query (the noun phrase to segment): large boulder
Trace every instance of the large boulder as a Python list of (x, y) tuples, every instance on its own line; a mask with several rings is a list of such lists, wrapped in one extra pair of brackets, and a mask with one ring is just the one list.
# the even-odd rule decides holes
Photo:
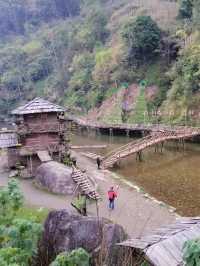
[(69, 251), (81, 247), (91, 254), (91, 265), (104, 265), (99, 262), (104, 260), (104, 264), (106, 261), (106, 265), (117, 265), (120, 260), (120, 247), (114, 244), (121, 242), (128, 237), (121, 226), (113, 223), (106, 219), (94, 217), (86, 217), (76, 214), (71, 213), (66, 210), (61, 210), (59, 211), (54, 211), (50, 212), (45, 223), (43, 235), (39, 247), (39, 257), (37, 265), (43, 266), (47, 266), (55, 259), (56, 255), (64, 251)]
[(36, 172), (35, 181), (36, 185), (40, 187), (54, 193), (72, 195), (76, 185), (72, 178), (72, 169), (60, 163), (54, 161), (50, 161), (42, 164), (37, 168)]

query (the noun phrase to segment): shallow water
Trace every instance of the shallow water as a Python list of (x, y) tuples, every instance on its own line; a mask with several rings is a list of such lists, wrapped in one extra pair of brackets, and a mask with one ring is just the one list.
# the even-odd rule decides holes
[[(170, 142), (172, 143), (166, 143), (162, 153), (160, 152), (155, 153), (154, 148), (151, 148), (143, 152), (143, 161), (141, 162), (136, 161), (135, 155), (129, 157), (123, 160), (120, 164), (120, 168), (114, 170), (114, 171), (130, 181), (140, 186), (146, 192), (158, 199), (176, 208), (179, 214), (187, 216), (196, 216), (200, 215), (200, 144), (195, 144), (187, 143), (184, 151), (183, 147), (179, 146), (179, 150), (177, 150), (177, 144)], [(94, 144), (108, 144), (107, 150), (101, 150), (101, 155), (128, 142), (134, 140), (123, 136), (121, 137), (110, 137), (105, 135), (95, 136), (94, 134), (86, 135), (77, 135), (72, 137), (72, 143), (81, 145)]]

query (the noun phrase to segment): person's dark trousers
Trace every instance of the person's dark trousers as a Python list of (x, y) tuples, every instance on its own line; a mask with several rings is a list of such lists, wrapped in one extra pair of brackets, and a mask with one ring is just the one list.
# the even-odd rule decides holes
[(114, 199), (109, 199), (109, 209), (112, 209), (113, 211), (114, 207)]

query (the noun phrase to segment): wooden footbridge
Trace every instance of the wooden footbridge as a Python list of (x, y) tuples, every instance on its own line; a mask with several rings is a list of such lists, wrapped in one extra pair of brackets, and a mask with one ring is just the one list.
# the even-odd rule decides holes
[(151, 134), (147, 136), (136, 141), (131, 142), (111, 152), (104, 157), (102, 161), (102, 166), (104, 169), (112, 167), (121, 160), (132, 154), (137, 154), (140, 156), (142, 151), (147, 148), (156, 145), (160, 143), (162, 144), (167, 141), (174, 140), (183, 140), (191, 138), (195, 136), (200, 135), (200, 130), (188, 128), (183, 130), (167, 131), (162, 131), (154, 133)]

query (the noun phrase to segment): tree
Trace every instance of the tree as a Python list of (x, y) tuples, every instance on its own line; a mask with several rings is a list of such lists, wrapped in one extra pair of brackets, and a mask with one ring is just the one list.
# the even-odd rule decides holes
[(42, 225), (34, 221), (35, 217), (31, 217), (34, 220), (21, 219), (16, 218), (18, 212), (23, 204), (23, 196), (15, 179), (9, 180), (8, 186), (0, 189), (0, 266), (8, 266), (6, 265), (14, 266), (23, 266), (32, 265), (31, 263), (32, 257), (36, 254), (37, 250), (37, 243), (42, 231)]
[(23, 201), (23, 196), (19, 188), (17, 181), (15, 179), (11, 179), (13, 180), (10, 180), (7, 187), (0, 189), (0, 224), (5, 224), (3, 223), (10, 224), (17, 211), (22, 207)]
[(192, 240), (186, 241), (183, 247), (183, 259), (187, 266), (196, 266), (200, 265), (200, 240), (198, 239), (194, 239), (196, 240)]
[(74, 90), (79, 90), (88, 91), (90, 87), (91, 83), (92, 75), (92, 70), (94, 66), (95, 62), (94, 61), (94, 55), (91, 53), (86, 52), (79, 55), (75, 55), (72, 62), (71, 67), (72, 74), (71, 78), (69, 82), (69, 89)]
[(159, 46), (161, 38), (161, 31), (157, 25), (156, 22), (154, 22), (150, 16), (139, 16), (136, 20), (132, 20), (125, 25), (124, 30), (122, 34), (122, 36), (128, 48), (128, 61), (130, 65), (134, 65), (136, 61), (137, 62), (144, 62), (152, 58), (158, 53)]
[(55, 18), (64, 18), (78, 15), (80, 11), (80, 0), (37, 0), (36, 2), (37, 6), (37, 10), (41, 18), (46, 21), (50, 21)]
[(5, 0), (0, 0), (0, 32), (3, 36), (8, 34), (11, 33), (23, 34), (24, 32), (24, 24), (26, 19), (25, 0), (11, 0), (3, 1)]
[(199, 31), (200, 27), (200, 1), (198, 0), (193, 0), (193, 21), (195, 28), (197, 28)]
[(182, 19), (190, 19), (192, 18), (193, 10), (193, 0), (181, 0), (180, 3), (179, 12), (178, 17)]

